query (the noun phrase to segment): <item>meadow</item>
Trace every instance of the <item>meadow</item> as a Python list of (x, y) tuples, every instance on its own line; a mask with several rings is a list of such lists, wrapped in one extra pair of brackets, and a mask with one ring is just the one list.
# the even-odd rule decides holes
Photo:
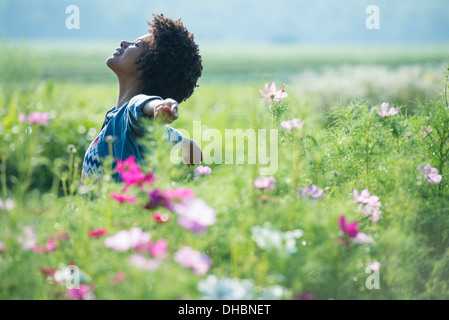
[[(134, 169), (146, 178), (113, 183), (112, 159), (106, 159), (104, 180), (80, 183), (82, 161), (85, 151), (99, 132), (105, 114), (116, 102), (117, 86), (115, 78), (103, 63), (114, 49), (100, 44), (68, 45), (49, 43), (5, 42), (0, 60), (0, 174), (0, 299), (237, 299), (449, 299), (449, 214), (448, 161), (449, 157), (448, 46), (410, 47), (309, 47), (267, 46), (205, 47), (203, 51), (204, 73), (193, 96), (180, 105), (180, 116), (172, 126), (193, 134), (193, 121), (201, 121), (202, 130), (215, 129), (224, 136), (225, 129), (259, 129), (278, 130), (278, 170), (271, 176), (260, 176), (260, 170), (266, 164), (237, 164), (203, 163), (211, 172), (170, 162), (171, 145), (162, 140), (158, 125), (144, 142), (155, 151), (144, 167), (128, 162), (120, 167), (122, 177)], [(278, 102), (261, 98), (260, 90), (274, 82), (289, 95)], [(224, 141), (223, 150), (239, 151), (234, 141)], [(45, 117), (36, 122), (29, 116), (34, 113)], [(242, 150), (247, 161), (249, 144)]]

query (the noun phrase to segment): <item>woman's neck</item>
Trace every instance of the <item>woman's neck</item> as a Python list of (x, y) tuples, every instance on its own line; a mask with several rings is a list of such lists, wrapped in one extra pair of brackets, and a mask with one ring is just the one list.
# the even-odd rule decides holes
[(119, 94), (118, 96), (116, 108), (119, 109), (128, 102), (132, 98), (140, 93), (140, 84), (136, 78), (136, 80), (122, 79), (119, 78)]

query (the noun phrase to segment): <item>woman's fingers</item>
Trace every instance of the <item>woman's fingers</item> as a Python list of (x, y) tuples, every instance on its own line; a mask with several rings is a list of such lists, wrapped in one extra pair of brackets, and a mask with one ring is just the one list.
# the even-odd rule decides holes
[(156, 119), (160, 122), (166, 123), (170, 123), (177, 119), (178, 115), (177, 114), (177, 110), (173, 110), (171, 106), (162, 106), (158, 108), (155, 114), (155, 119)]

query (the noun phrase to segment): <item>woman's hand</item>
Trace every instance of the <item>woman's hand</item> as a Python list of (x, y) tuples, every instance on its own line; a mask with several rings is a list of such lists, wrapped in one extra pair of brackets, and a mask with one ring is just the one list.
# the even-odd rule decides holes
[(155, 121), (159, 122), (160, 123), (171, 123), (178, 118), (178, 103), (174, 100), (169, 98), (158, 102), (160, 103), (156, 107), (155, 105), (154, 117)]
[(154, 117), (155, 120), (160, 123), (170, 123), (178, 118), (178, 103), (174, 100), (169, 98), (164, 100), (154, 99), (146, 103), (143, 107), (143, 112), (146, 116), (150, 117)]

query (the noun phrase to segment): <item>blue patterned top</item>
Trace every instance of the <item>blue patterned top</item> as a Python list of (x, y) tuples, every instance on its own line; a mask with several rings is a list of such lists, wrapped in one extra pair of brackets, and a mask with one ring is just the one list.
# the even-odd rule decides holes
[[(82, 172), (82, 179), (97, 176), (99, 179), (103, 175), (101, 159), (109, 154), (108, 145), (104, 137), (109, 136), (114, 137), (112, 145), (114, 159), (119, 159), (124, 160), (133, 154), (137, 162), (142, 162), (145, 151), (137, 142), (137, 138), (142, 137), (145, 133), (146, 129), (139, 123), (142, 118), (149, 118), (143, 114), (142, 109), (145, 103), (153, 99), (158, 99), (163, 100), (159, 97), (143, 95), (136, 96), (119, 109), (114, 107), (107, 112), (100, 133), (93, 141), (87, 150), (84, 158)], [(183, 140), (182, 134), (177, 130), (168, 125), (164, 125), (167, 135), (167, 140), (177, 143)], [(120, 180), (119, 176), (115, 175), (114, 178)]]

